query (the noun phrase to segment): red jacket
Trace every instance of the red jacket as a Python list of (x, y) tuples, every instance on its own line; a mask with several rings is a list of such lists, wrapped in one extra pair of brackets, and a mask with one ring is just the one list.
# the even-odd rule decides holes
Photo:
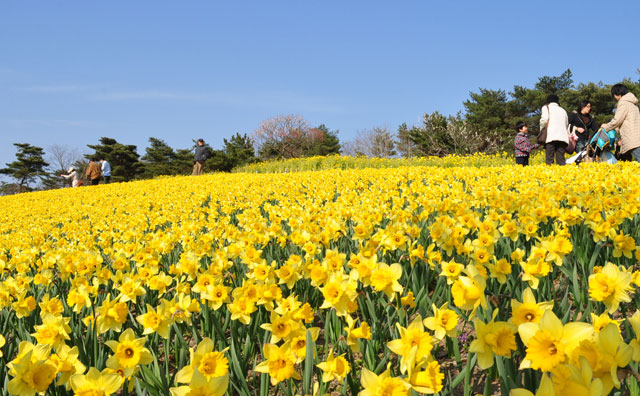
[(532, 144), (529, 140), (528, 135), (520, 132), (518, 132), (515, 138), (515, 157), (528, 157), (531, 151), (540, 146), (537, 144)]

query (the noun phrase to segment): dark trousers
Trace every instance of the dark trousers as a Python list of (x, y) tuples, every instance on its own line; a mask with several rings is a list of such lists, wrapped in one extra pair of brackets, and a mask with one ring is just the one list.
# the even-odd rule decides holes
[(630, 150), (623, 154), (618, 155), (620, 161), (635, 161), (640, 162), (640, 147), (638, 147), (631, 150)]
[(516, 164), (524, 166), (528, 166), (529, 164), (529, 156), (525, 156), (521, 157), (515, 157), (516, 161)]
[(98, 185), (100, 180), (101, 179), (97, 178), (95, 179), (91, 179), (91, 185)]
[(104, 180), (104, 184), (109, 184), (110, 182), (110, 180), (111, 176), (103, 176)]
[(555, 157), (555, 163), (558, 165), (566, 165), (565, 156), (565, 152), (567, 145), (567, 143), (560, 141), (553, 141), (545, 144), (546, 162), (547, 165), (552, 165), (554, 162), (554, 155)]

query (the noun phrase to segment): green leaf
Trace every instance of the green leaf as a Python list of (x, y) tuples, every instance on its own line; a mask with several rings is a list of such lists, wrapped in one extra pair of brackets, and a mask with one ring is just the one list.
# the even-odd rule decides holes
[(244, 395), (248, 396), (251, 395), (245, 376), (246, 376), (246, 371), (243, 370), (241, 366), (238, 358), (236, 352), (236, 347), (234, 337), (231, 337), (231, 344), (229, 349), (233, 371), (235, 376), (235, 379), (240, 382), (241, 387)]
[(307, 328), (306, 335), (306, 353), (304, 366), (303, 379), (303, 394), (310, 394), (312, 389), (312, 384), (314, 360), (315, 351), (314, 342), (311, 333)]

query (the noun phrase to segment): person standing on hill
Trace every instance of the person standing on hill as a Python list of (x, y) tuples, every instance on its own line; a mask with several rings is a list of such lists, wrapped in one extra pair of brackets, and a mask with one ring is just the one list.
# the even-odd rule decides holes
[(101, 169), (100, 165), (93, 160), (91, 159), (86, 171), (85, 175), (87, 180), (90, 181), (91, 185), (98, 185), (101, 175)]
[(628, 88), (622, 84), (615, 84), (611, 90), (612, 95), (618, 103), (614, 118), (600, 127), (606, 131), (609, 131), (614, 129), (618, 131), (621, 158), (628, 160), (634, 160), (640, 163), (640, 111), (638, 108), (638, 100), (634, 94), (628, 91)]
[(198, 139), (197, 144), (195, 151), (194, 160), (193, 175), (200, 175), (204, 173), (204, 168), (206, 160), (210, 157), (210, 153), (209, 149), (205, 144), (204, 140), (202, 138)]
[(72, 179), (72, 187), (75, 188), (81, 185), (80, 177), (74, 166), (71, 166), (68, 170), (68, 174), (61, 174), (60, 176), (66, 179)]
[(589, 141), (591, 135), (590, 131), (597, 132), (597, 124), (590, 113), (592, 108), (590, 101), (586, 100), (582, 100), (579, 105), (577, 111), (573, 111), (569, 116), (569, 121), (571, 132), (575, 134), (578, 139), (576, 143), (576, 152), (582, 151)]
[(100, 159), (101, 164), (101, 168), (102, 174), (104, 181), (105, 185), (110, 183), (111, 173), (111, 167), (109, 163), (109, 162), (104, 159)]
[(555, 155), (555, 163), (558, 165), (566, 165), (565, 154), (569, 142), (568, 127), (568, 117), (567, 113), (559, 104), (559, 99), (557, 95), (552, 94), (547, 97), (546, 105), (541, 110), (540, 128), (547, 127), (547, 135), (545, 143), (546, 161), (546, 165), (553, 165)]

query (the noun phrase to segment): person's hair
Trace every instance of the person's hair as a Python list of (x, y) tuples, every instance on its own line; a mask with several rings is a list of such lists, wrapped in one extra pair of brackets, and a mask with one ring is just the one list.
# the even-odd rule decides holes
[(525, 122), (521, 121), (518, 121), (520, 122), (516, 123), (515, 127), (516, 131), (518, 131), (519, 132), (523, 127), (527, 125)]
[(559, 104), (559, 97), (555, 94), (552, 94), (548, 95), (546, 100), (546, 104), (554, 103)]
[(623, 96), (627, 94), (629, 92), (627, 87), (624, 85), (619, 83), (612, 86), (611, 91), (612, 96)]
[(579, 102), (577, 109), (578, 114), (582, 114), (581, 112), (583, 108), (585, 108), (587, 105), (591, 103), (590, 100), (581, 100), (583, 101)]
[(204, 143), (204, 139), (200, 138), (200, 140), (199, 138), (197, 142)]

